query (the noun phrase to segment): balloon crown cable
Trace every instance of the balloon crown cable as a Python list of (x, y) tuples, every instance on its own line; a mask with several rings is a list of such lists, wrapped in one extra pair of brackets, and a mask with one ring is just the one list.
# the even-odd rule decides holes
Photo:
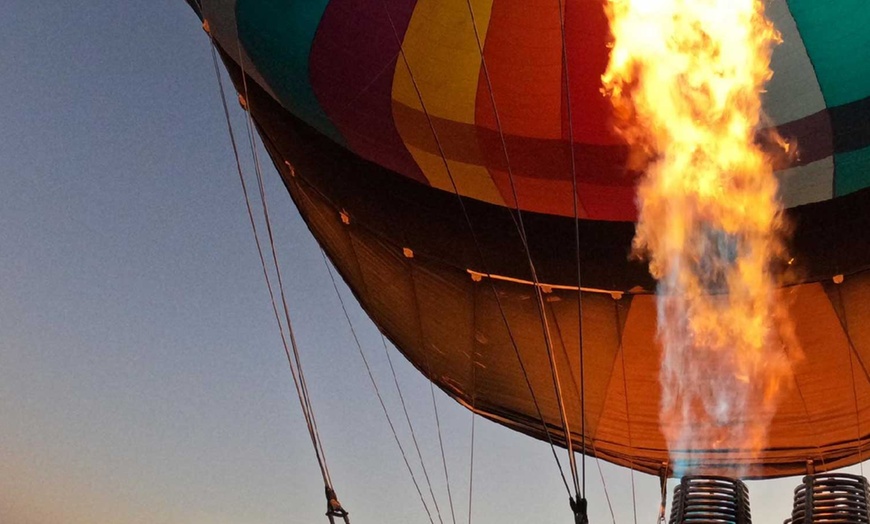
[(808, 524), (822, 522), (829, 524), (863, 524), (870, 523), (870, 512), (868, 512), (868, 480), (863, 476), (844, 474), (805, 475), (802, 483), (794, 491), (794, 504), (791, 518), (786, 520), (785, 524)]
[(742, 481), (726, 477), (710, 476), (685, 476), (675, 488), (669, 524), (696, 524), (714, 522), (718, 522), (738, 524), (751, 524), (748, 489)]

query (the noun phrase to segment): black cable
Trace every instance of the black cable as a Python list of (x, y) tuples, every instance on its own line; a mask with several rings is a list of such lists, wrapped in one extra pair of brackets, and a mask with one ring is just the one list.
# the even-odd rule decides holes
[[(851, 383), (852, 387), (856, 418), (856, 430), (857, 434), (856, 449), (859, 461), (860, 475), (864, 475), (862, 455), (862, 437), (859, 408), (857, 389), (854, 373), (853, 353), (857, 354), (854, 347), (849, 330), (847, 317), (841, 289), (842, 283), (838, 284), (835, 283), (840, 308), (842, 312), (842, 320), (840, 320), (841, 326), (846, 336), (848, 344)], [(863, 368), (863, 362), (859, 360), (862, 365)]]
[[(415, 313), (415, 317), (419, 338), (418, 342), (422, 348), (424, 339), (422, 319), (420, 315), (420, 311), (419, 298), (417, 294), (416, 285), (413, 274), (413, 266), (409, 264), (409, 277), (411, 292), (414, 298), (414, 307), (412, 308)], [(443, 520), (438, 503), (431, 484), (422, 456), (420, 456), (420, 461), (423, 468), (425, 477), (429, 486), (430, 493), (439, 521), (443, 524)], [(435, 388), (431, 381), (432, 374), (429, 365), (428, 357), (426, 357), (427, 375), (429, 379), (430, 387)], [(447, 488), (451, 512), (453, 514), (452, 496), (450, 496), (449, 478)], [(438, 425), (438, 432), (439, 444), (442, 440), (440, 429), (440, 425)], [(438, 419), (436, 406), (435, 411), (435, 418)], [(386, 343), (382, 333), (382, 342)], [(446, 472), (446, 460), (444, 466)], [(442, 459), (445, 457), (442, 452)], [(434, 399), (434, 389), (432, 393)], [(455, 515), (453, 518), (455, 523)]]
[(353, 338), (363, 362), (370, 380), (394, 438), (421, 501), (428, 516), (430, 523), (434, 524), (433, 518), (408, 460), (407, 455), (402, 445), (374, 377), (368, 361), (351, 320), (343, 299), (339, 291), (334, 274), (324, 251), (321, 249), (322, 256), (332, 283)]
[[(571, 100), (570, 80), (565, 23), (565, 10), (562, 0), (558, 0), (560, 15), (560, 25), (562, 45), (562, 57), (566, 88), (566, 108), (568, 123), (570, 156), (571, 160), (572, 186), (572, 203), (574, 219), (576, 267), (577, 274), (578, 334), (579, 367), (580, 377), (581, 429), (582, 440), (581, 445), (581, 463), (582, 487), (579, 491), (579, 495), (585, 499), (586, 487), (586, 417), (585, 394), (585, 377), (582, 310), (582, 290), (579, 225), (579, 200), (574, 141), (573, 116)], [(577, 481), (575, 468), (575, 489)]]
[(243, 172), (227, 104), (216, 51), (216, 44), (209, 33), (212, 57), (225, 118), (227, 124), (236, 165), (244, 196), (249, 219), (268, 290), (274, 315), (279, 328), (280, 337), (291, 369), (291, 373), (312, 443), (320, 470), (325, 484), (331, 486), (330, 478), (322, 455), (316, 439), (309, 409), (304, 400), (299, 381), (293, 363), (273, 291), (257, 229)]
[(403, 394), (399, 384), (392, 360), (386, 344), (386, 339), (382, 333), (381, 337), (384, 350), (394, 381), (402, 409), (406, 419), (417, 455), (427, 483), (429, 491), (433, 501), (439, 521), (443, 522), (433, 489), (416, 436), (416, 433), (412, 424)]
[(304, 400), (310, 415), (310, 422), (316, 443), (322, 457), (327, 479), (327, 487), (332, 488), (331, 477), (317, 426), (298, 347), (290, 315), (281, 271), (277, 256), (274, 236), (269, 213), (261, 166), (256, 145), (254, 124), (252, 116), (246, 75), (240, 42), (237, 41), (239, 62), (245, 98), (247, 131), (253, 159), (256, 177), (269, 243), (271, 255), (277, 279), (278, 288), (294, 359)]
[(618, 303), (614, 299), (614, 310), (617, 333), (618, 347), (621, 363), (624, 393), (624, 404), (626, 415), (626, 420), (628, 443), (629, 449), (631, 453), (629, 456), (629, 466), (634, 524), (637, 524), (637, 511), (636, 492), (634, 470), (635, 469), (633, 455), (634, 451), (632, 437), (628, 396), (625, 357), (623, 341), (623, 335)]
[(468, 512), (468, 524), (472, 524), (474, 457), (475, 431), (475, 422), (477, 417), (476, 408), (476, 372), (477, 368), (475, 347), (476, 343), (477, 307), (477, 291), (473, 288), (472, 293), (473, 304), (471, 309), (472, 317), (470, 334), (471, 336), (471, 345), (469, 353), (471, 381), (471, 397), (470, 402), (471, 408), (471, 428), (469, 462)]
[[(402, 47), (402, 43), (386, 4), (382, 2), (390, 23), (404, 63), (408, 70), (409, 75), (434, 138), (452, 186), (456, 195), (473, 239), (477, 252), (485, 271), (489, 275), (480, 245), (473, 228), (462, 197), (458, 190), (455, 180), (451, 172), (441, 143), (434, 128), (431, 116), (426, 109), (422, 99), (422, 95), (412, 73)], [(530, 392), (548, 442), (550, 446), (562, 479), (570, 496), (570, 489), (558, 458), (552, 438), (531, 384), (527, 371), (520, 355), (518, 346), (511, 330), (500, 298), (494, 283), (489, 279), (492, 290), (505, 326), (519, 362), (520, 367)]]
[(486, 82), (497, 128), (503, 151), (516, 213), (511, 215), (523, 246), (535, 288), (536, 301), (554, 384), (554, 390), (569, 456), (569, 463), (575, 487), (575, 496), (579, 496), (579, 488), (577, 480), (577, 471), (573, 448), (573, 443), (563, 398), (561, 384), (553, 350), (553, 344), (545, 309), (543, 295), (535, 266), (531, 255), (519, 200), (503, 130), (495, 101), (492, 85), (473, 11), (470, 0), (466, 0), (468, 6), (480, 56), (483, 75)]
[(456, 521), (450, 485), (449, 476), (441, 429), (440, 420), (438, 413), (437, 404), (435, 395), (434, 384), (431, 379), (429, 381), (430, 389), (433, 405), (440, 449), (446, 484), (452, 520), (454, 524), (456, 523)]

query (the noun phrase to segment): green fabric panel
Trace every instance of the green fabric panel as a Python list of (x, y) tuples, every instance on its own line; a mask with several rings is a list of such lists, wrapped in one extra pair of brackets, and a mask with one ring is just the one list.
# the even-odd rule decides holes
[(337, 142), (345, 144), (344, 138), (322, 109), (311, 86), (309, 78), (309, 56), (316, 31), (329, 0), (238, 0), (236, 7), (236, 16), (239, 37), (245, 49), (261, 74), (286, 108), (300, 118)]
[(835, 196), (840, 196), (851, 193), (870, 186), (870, 147), (862, 149), (838, 154), (835, 157)]
[(870, 0), (788, 0), (788, 4), (814, 68), (828, 107), (838, 106), (870, 96)]

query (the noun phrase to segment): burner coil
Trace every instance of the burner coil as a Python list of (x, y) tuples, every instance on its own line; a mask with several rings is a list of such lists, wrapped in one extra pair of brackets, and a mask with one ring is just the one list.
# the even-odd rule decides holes
[(680, 484), (675, 488), (669, 524), (751, 524), (748, 489), (742, 481), (725, 477), (703, 476), (687, 476), (682, 478)]
[(791, 518), (786, 520), (784, 524), (811, 524), (815, 523), (836, 524), (870, 524), (870, 513), (868, 513), (868, 482), (865, 477), (846, 474), (822, 474), (803, 477), (803, 483), (794, 489), (794, 504)]

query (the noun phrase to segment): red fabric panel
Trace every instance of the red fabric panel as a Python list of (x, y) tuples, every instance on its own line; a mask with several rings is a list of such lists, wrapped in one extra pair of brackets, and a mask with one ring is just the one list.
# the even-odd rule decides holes
[(604, 0), (568, 0), (565, 5), (565, 27), (573, 30), (566, 30), (566, 35), (568, 86), (570, 92), (574, 141), (591, 144), (620, 144), (624, 142), (612, 131), (611, 106), (609, 100), (601, 94), (601, 76), (606, 69), (609, 58), (609, 50), (606, 44), (610, 36), (609, 24), (604, 10)]

